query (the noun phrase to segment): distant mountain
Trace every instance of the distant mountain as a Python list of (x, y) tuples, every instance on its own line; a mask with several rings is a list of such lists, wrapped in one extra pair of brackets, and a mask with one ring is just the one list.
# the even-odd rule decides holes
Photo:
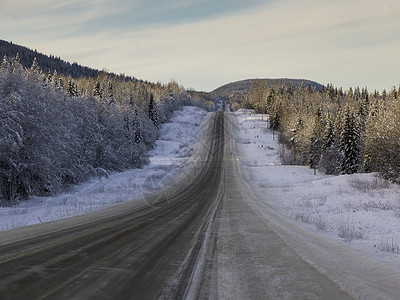
[(275, 86), (290, 85), (295, 88), (302, 86), (307, 86), (309, 85), (317, 90), (323, 89), (323, 85), (313, 81), (302, 79), (294, 79), (282, 78), (280, 79), (250, 79), (229, 83), (218, 88), (211, 92), (212, 93), (219, 97), (229, 97), (234, 95), (238, 96), (239, 95), (243, 95), (247, 93), (252, 89), (255, 82), (258, 81), (262, 81), (266, 85), (270, 87)]

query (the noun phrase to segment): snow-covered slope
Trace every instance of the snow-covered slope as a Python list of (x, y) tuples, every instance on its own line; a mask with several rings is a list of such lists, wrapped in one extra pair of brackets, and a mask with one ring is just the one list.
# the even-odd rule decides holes
[(184, 171), (182, 167), (191, 156), (199, 140), (198, 135), (201, 130), (201, 124), (205, 122), (207, 112), (201, 108), (188, 106), (179, 111), (175, 111), (169, 123), (162, 124), (160, 139), (156, 142), (156, 146), (150, 153), (150, 163), (142, 169), (135, 169), (111, 175), (107, 178), (94, 179), (89, 182), (76, 186), (69, 192), (53, 197), (35, 197), (12, 207), (0, 207), (0, 230), (6, 230), (14, 228), (79, 215), (104, 208), (113, 204), (139, 199), (144, 195), (164, 186), (170, 176), (175, 176)]
[(236, 151), (240, 159), (242, 175), (251, 187), (252, 186), (264, 205), (283, 215), (309, 230), (347, 246), (363, 252), (367, 256), (400, 269), (400, 208), (399, 186), (387, 182), (373, 174), (361, 174), (334, 176), (329, 176), (322, 174), (314, 175), (312, 170), (307, 167), (281, 165), (279, 156), (280, 147), (270, 130), (265, 116), (259, 115), (250, 110), (241, 110), (234, 113), (237, 123), (235, 130), (236, 142)]

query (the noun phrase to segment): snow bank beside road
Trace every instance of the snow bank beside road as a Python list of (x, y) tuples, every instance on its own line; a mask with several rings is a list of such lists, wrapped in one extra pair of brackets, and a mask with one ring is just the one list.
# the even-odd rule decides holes
[(193, 153), (198, 140), (197, 136), (207, 113), (204, 109), (196, 107), (183, 107), (182, 111), (175, 111), (169, 123), (162, 124), (161, 134), (155, 148), (149, 152), (151, 162), (142, 169), (135, 169), (111, 175), (107, 178), (95, 179), (75, 187), (69, 192), (53, 197), (35, 197), (12, 207), (0, 207), (0, 230), (6, 230), (18, 227), (57, 220), (68, 217), (80, 215), (104, 208), (114, 204), (139, 199), (145, 194), (162, 187), (165, 183), (168, 176), (179, 173), (185, 163)]
[(246, 181), (263, 195), (261, 199), (264, 204), (282, 215), (292, 219), (300, 225), (316, 233), (363, 252), (370, 257), (400, 267), (400, 206), (399, 187), (381, 179), (374, 174), (361, 174), (334, 176), (329, 176), (321, 174), (314, 175), (313, 170), (303, 166), (285, 166), (280, 164), (279, 151), (279, 144), (273, 138), (273, 133), (269, 130), (266, 119), (250, 110), (241, 110), (233, 114), (238, 122), (235, 129), (236, 145), (236, 151), (242, 165), (241, 172)]

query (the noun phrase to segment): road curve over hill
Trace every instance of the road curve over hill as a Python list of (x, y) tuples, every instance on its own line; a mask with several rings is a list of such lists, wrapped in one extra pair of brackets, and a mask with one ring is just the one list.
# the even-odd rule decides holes
[(243, 198), (231, 136), (232, 131), (228, 116), (221, 111), (213, 115), (204, 136), (204, 151), (197, 158), (197, 172), (190, 171), (166, 191), (153, 195), (140, 202), (126, 203), (95, 213), (50, 223), (31, 226), (0, 233), (0, 298), (5, 299), (347, 299), (351, 297), (329, 278), (301, 258), (257, 213)]

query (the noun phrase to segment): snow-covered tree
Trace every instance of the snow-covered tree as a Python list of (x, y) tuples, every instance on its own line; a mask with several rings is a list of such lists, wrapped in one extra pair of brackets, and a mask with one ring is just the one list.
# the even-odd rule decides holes
[(143, 140), (142, 132), (141, 123), (139, 119), (139, 116), (137, 108), (135, 108), (133, 123), (134, 136), (134, 140), (136, 144), (140, 144)]
[(35, 57), (31, 66), (30, 70), (33, 72), (37, 72), (39, 68), (36, 58), (37, 57)]
[(70, 80), (69, 79), (67, 86), (67, 94), (71, 97), (75, 96), (74, 95), (74, 89), (73, 82)]
[[(96, 77), (76, 77), (65, 75), (66, 69), (60, 67), (60, 74), (54, 69), (40, 68), (40, 54), (36, 54), (38, 58), (35, 63), (31, 61), (24, 66), (14, 58), (2, 54), (4, 58), (0, 69), (0, 201), (13, 201), (33, 195), (49, 195), (57, 193), (69, 185), (80, 183), (94, 176), (112, 171), (119, 171), (130, 168), (142, 167), (146, 162), (147, 153), (154, 145), (159, 133), (160, 122), (168, 120), (173, 109), (189, 103), (205, 104), (203, 99), (190, 101), (185, 90), (177, 86), (163, 86), (101, 71)], [(114, 98), (116, 105), (108, 105), (104, 98)], [(153, 103), (151, 119), (148, 117), (150, 97)], [(154, 92), (161, 105), (158, 111), (154, 100)], [(74, 64), (67, 72), (74, 73), (77, 68)], [(174, 100), (167, 96), (173, 89)], [(79, 97), (76, 97), (78, 84), (80, 89)], [(106, 96), (103, 90), (104, 86), (108, 87)], [(112, 89), (107, 86), (108, 82), (112, 82)], [(32, 70), (47, 70), (40, 73)], [(49, 60), (59, 61), (58, 57)], [(27, 60), (21, 56), (21, 61)], [(95, 96), (101, 101), (95, 101)]]
[(4, 69), (7, 68), (8, 64), (8, 62), (7, 55), (5, 54), (2, 61), (0, 68)]
[(108, 103), (109, 105), (114, 104), (115, 104), (114, 91), (113, 85), (112, 81), (109, 81), (108, 84), (107, 97), (108, 95)]
[(100, 80), (98, 79), (94, 87), (93, 92), (93, 96), (99, 101), (101, 101), (103, 97), (103, 90)]
[(334, 126), (331, 120), (328, 120), (325, 131), (324, 137), (322, 143), (322, 149), (321, 158), (318, 166), (319, 170), (327, 174), (333, 175), (337, 175), (341, 172), (340, 166), (342, 158), (342, 153), (339, 148), (338, 143), (336, 139), (336, 135), (334, 130)]
[(309, 162), (310, 168), (315, 169), (313, 170), (317, 169), (320, 161), (323, 147), (323, 137), (325, 128), (323, 120), (323, 112), (321, 108), (318, 108), (315, 117), (313, 131), (310, 141), (309, 154)]
[(154, 126), (158, 129), (159, 129), (158, 117), (157, 106), (155, 102), (153, 93), (151, 93), (150, 96), (148, 107), (148, 117), (152, 122)]
[(353, 112), (348, 109), (345, 116), (345, 120), (343, 130), (341, 136), (341, 147), (343, 154), (343, 158), (341, 164), (341, 169), (343, 174), (352, 174), (358, 172), (360, 165), (360, 151), (361, 153), (360, 144), (360, 138), (358, 124)]

